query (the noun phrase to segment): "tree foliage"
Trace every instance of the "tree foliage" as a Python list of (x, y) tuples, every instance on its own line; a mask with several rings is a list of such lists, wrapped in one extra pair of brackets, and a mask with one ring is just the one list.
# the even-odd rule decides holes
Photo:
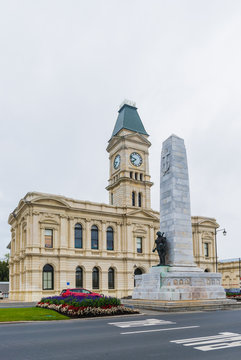
[(5, 254), (5, 259), (2, 261), (0, 261), (0, 281), (9, 281), (9, 264), (8, 260), (9, 258), (8, 253), (6, 256)]

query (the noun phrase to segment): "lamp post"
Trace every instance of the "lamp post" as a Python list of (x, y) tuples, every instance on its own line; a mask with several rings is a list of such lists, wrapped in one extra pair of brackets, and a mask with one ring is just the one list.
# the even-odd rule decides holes
[(223, 236), (226, 236), (227, 235), (227, 231), (224, 229), (226, 228), (220, 229), (217, 230), (215, 227), (215, 249), (216, 265), (216, 272), (218, 272), (218, 263), (217, 258), (218, 260), (217, 255), (217, 232), (222, 231), (223, 231)]
[(239, 257), (239, 286), (241, 292), (241, 260)]

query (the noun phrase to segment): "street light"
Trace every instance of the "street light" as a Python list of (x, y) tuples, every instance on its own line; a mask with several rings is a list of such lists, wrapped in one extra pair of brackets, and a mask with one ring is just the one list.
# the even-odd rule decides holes
[(216, 272), (218, 272), (218, 268), (217, 253), (217, 232), (222, 231), (223, 231), (223, 236), (226, 236), (227, 235), (227, 231), (224, 229), (226, 228), (220, 229), (217, 230), (215, 227), (215, 249), (216, 265)]

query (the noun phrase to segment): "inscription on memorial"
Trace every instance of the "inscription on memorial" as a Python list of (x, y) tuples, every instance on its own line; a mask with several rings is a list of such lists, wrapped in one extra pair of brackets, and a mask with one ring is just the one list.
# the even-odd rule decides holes
[(162, 151), (162, 162), (161, 169), (163, 174), (166, 174), (170, 168), (170, 153), (168, 149), (167, 148)]

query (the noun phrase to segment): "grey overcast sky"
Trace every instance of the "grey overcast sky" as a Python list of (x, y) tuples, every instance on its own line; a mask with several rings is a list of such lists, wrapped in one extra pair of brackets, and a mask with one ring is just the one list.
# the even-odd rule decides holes
[(163, 141), (173, 133), (184, 138), (188, 153), (192, 215), (215, 217), (221, 228), (226, 227), (227, 237), (218, 232), (218, 258), (241, 257), (240, 223), (241, 191), (241, 120), (240, 88), (241, 84), (241, 0), (66, 0), (28, 0), (0, 0), (0, 233), (0, 259), (7, 252), (6, 247), (10, 240), (10, 228), (7, 222), (9, 214), (27, 192), (36, 191), (62, 195), (83, 200), (108, 203), (107, 184), (109, 172), (109, 162), (106, 148), (115, 123), (119, 104), (126, 98), (136, 102), (138, 111), (152, 143), (150, 151), (150, 171), (154, 185), (152, 189), (152, 208), (159, 211), (159, 175), (161, 146)]

